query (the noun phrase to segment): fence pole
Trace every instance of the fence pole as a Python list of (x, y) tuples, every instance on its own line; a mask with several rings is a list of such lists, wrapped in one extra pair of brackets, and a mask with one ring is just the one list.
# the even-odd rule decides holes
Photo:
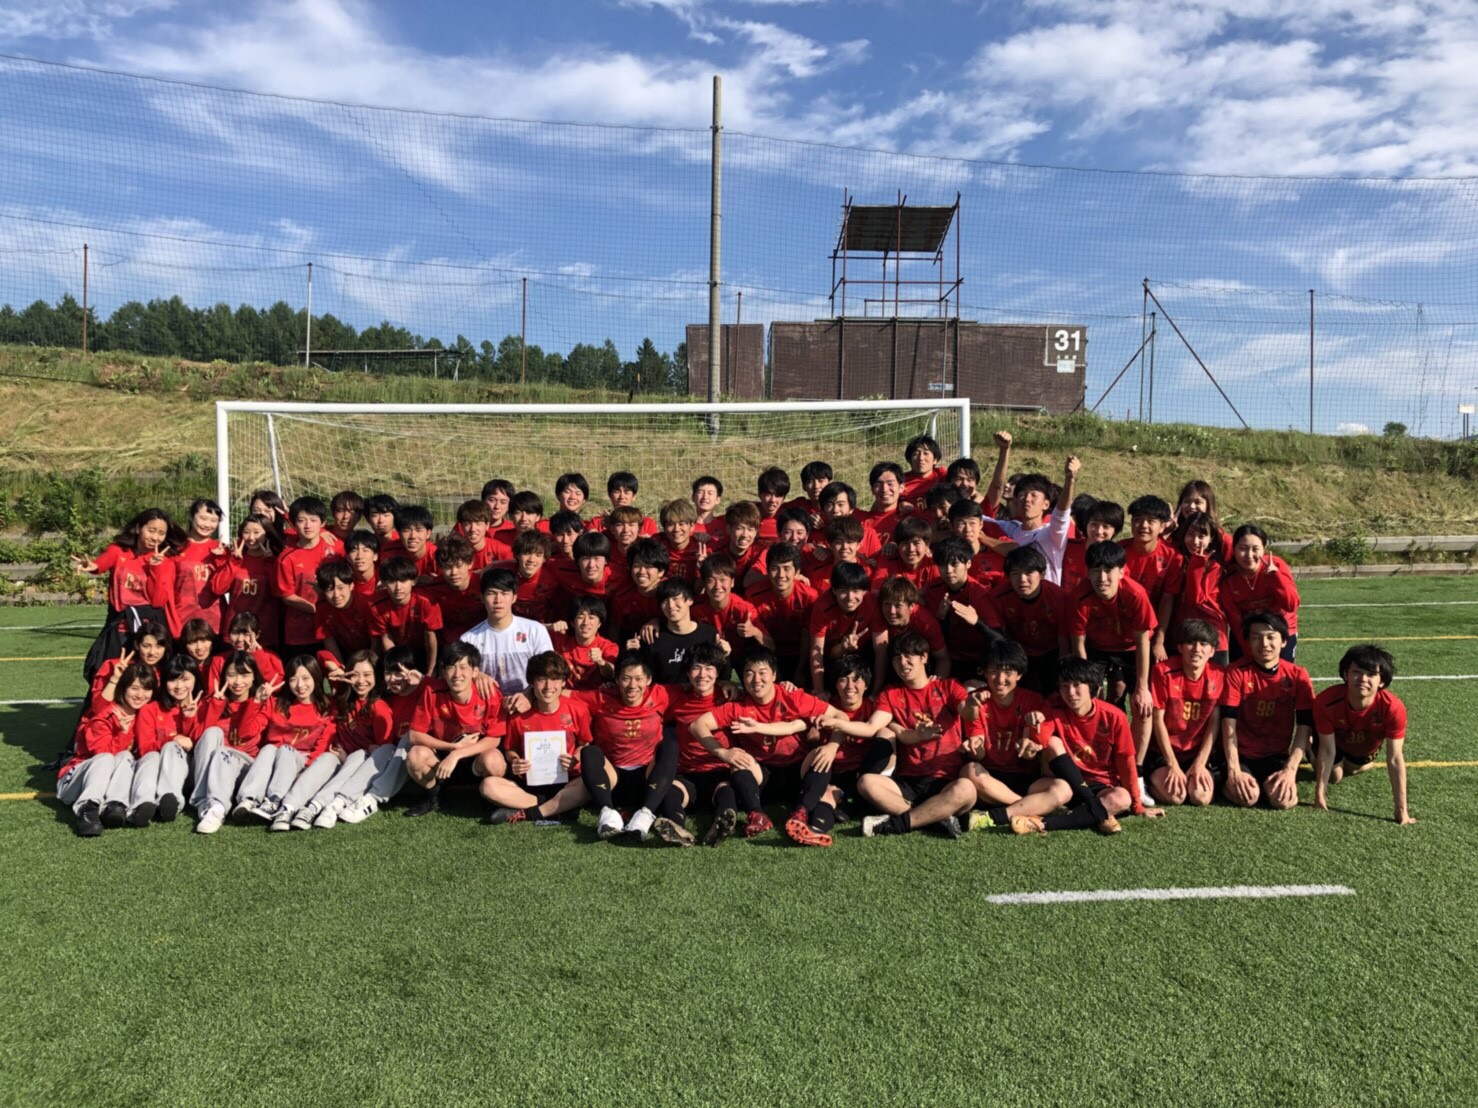
[(526, 385), (527, 348), (526, 341), (527, 301), (527, 276), (522, 278), (522, 300), (521, 323), (521, 359), (520, 382), (521, 386)]
[(1309, 433), (1314, 434), (1315, 428), (1315, 290), (1310, 288), (1309, 293)]
[(1148, 285), (1149, 279), (1145, 277), (1142, 286), (1141, 341), (1139, 363), (1139, 405), (1138, 409), (1141, 421), (1145, 421), (1145, 359), (1144, 355), (1145, 345), (1148, 332)]
[[(721, 391), (721, 311), (720, 288), (721, 259), (722, 77), (716, 74), (713, 79), (713, 93), (711, 139), (711, 190), (708, 355), (708, 401), (717, 404)], [(716, 435), (719, 429), (717, 413), (709, 416), (708, 425), (710, 434)]]
[(85, 357), (88, 352), (88, 306), (89, 246), (85, 242), (83, 246), (82, 323), (82, 352)]
[(309, 369), (311, 357), (312, 294), (312, 280), (313, 262), (308, 262), (307, 267), (307, 302), (305, 344), (304, 367)]

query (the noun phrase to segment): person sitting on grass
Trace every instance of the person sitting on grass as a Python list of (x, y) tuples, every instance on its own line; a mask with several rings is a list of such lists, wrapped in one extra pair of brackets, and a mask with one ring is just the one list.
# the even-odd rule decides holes
[(1283, 811), (1297, 805), (1296, 772), (1302, 760), (1310, 752), (1314, 695), (1308, 671), (1281, 656), (1287, 641), (1288, 625), (1281, 615), (1271, 612), (1250, 612), (1242, 620), (1239, 638), (1247, 644), (1248, 655), (1227, 669), (1221, 709), (1221, 726), (1226, 768), (1225, 799), (1240, 807), (1251, 807), (1263, 798), (1269, 807)]
[(1092, 828), (1104, 835), (1117, 834), (1122, 829), (1116, 817), (1125, 812), (1156, 819), (1166, 814), (1162, 808), (1145, 808), (1139, 793), (1134, 741), (1124, 712), (1096, 696), (1105, 676), (1100, 664), (1079, 658), (1067, 658), (1059, 667), (1058, 695), (1063, 706), (1051, 708), (1034, 741), (1045, 751), (1052, 774), (1067, 783), (1072, 793), (1068, 809), (1047, 816), (1017, 815), (1010, 820), (1011, 829), (1018, 834), (1042, 834), (1057, 830)]
[(1407, 805), (1406, 765), (1403, 752), (1406, 729), (1406, 710), (1402, 702), (1387, 690), (1396, 673), (1393, 655), (1376, 644), (1364, 644), (1347, 649), (1339, 664), (1341, 683), (1329, 687), (1315, 699), (1313, 713), (1318, 742), (1314, 807), (1327, 811), (1327, 788), (1346, 776), (1372, 770), (1375, 756), (1384, 745), (1397, 825), (1415, 824)]
[[(560, 814), (578, 810), (591, 799), (580, 777), (580, 750), (591, 742), (591, 719), (588, 707), (566, 691), (571, 669), (561, 654), (549, 650), (531, 658), (526, 671), (528, 709), (510, 717), (503, 749), (508, 768), (508, 776), (483, 776), (480, 786), (481, 796), (494, 807), (487, 820), (491, 824), (513, 823), (527, 821), (539, 824), (555, 821)], [(558, 762), (566, 781), (533, 785), (526, 781), (531, 767), (524, 740), (532, 734), (560, 736), (563, 746)]]
[(104, 829), (121, 827), (125, 822), (133, 777), (136, 719), (153, 695), (157, 681), (153, 667), (134, 662), (121, 668), (112, 702), (90, 717), (81, 731), (75, 751), (59, 771), (57, 800), (71, 808), (77, 820), (77, 834), (82, 837), (97, 837)]
[(506, 771), (502, 755), (497, 748), (506, 728), (502, 715), (502, 697), (496, 686), (485, 686), (489, 692), (484, 693), (475, 678), (484, 661), (476, 646), (460, 640), (447, 646), (440, 663), (440, 681), (424, 683), (410, 727), (410, 748), (405, 765), (408, 776), (428, 792), (424, 800), (405, 811), (410, 818), (426, 815), (440, 808), (442, 787), (463, 769), (461, 776), (502, 776)]

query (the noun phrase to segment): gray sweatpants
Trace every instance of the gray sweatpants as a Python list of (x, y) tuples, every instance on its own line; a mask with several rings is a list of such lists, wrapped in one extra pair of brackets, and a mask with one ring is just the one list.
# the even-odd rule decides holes
[(153, 751), (138, 758), (135, 765), (130, 798), (128, 805), (130, 813), (142, 804), (149, 803), (157, 805), (165, 795), (174, 795), (183, 803), (183, 792), (190, 765), (188, 756), (177, 742), (169, 741), (158, 751)]
[(236, 803), (249, 802), (260, 805), (266, 799), (278, 804), (289, 790), (305, 764), (307, 755), (289, 746), (263, 744), (252, 767), (238, 786)]
[(396, 745), (384, 744), (368, 751), (358, 750), (351, 753), (333, 776), (313, 797), (308, 806), (322, 812), (337, 796), (349, 803), (356, 801), (370, 789), (371, 783), (395, 761), (399, 761), (403, 775), (404, 755)]
[(338, 759), (332, 753), (325, 753), (303, 769), (282, 798), (282, 809), (293, 815), (310, 803), (336, 774), (340, 767)]
[[(385, 750), (393, 750), (386, 763), (378, 769), (363, 790), (363, 795), (373, 795), (382, 805), (391, 799), (404, 787), (408, 780), (406, 765), (410, 744), (409, 738), (402, 738), (392, 749), (388, 745), (377, 748), (371, 760)], [(349, 799), (357, 799), (357, 795)]]
[(206, 730), (196, 744), (193, 753), (195, 784), (191, 797), (191, 804), (201, 816), (211, 807), (229, 808), (239, 782), (252, 766), (254, 758), (241, 750), (225, 745), (225, 735), (221, 729), (212, 727)]
[(115, 754), (98, 754), (78, 764), (61, 777), (58, 783), (57, 798), (70, 807), (75, 815), (87, 803), (107, 804), (116, 802), (127, 805), (133, 777), (134, 757), (130, 752), (125, 751)]

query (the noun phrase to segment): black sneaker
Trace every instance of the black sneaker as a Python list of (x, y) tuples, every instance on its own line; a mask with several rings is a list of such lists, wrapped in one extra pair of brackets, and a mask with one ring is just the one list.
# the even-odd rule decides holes
[(119, 828), (124, 826), (127, 812), (126, 805), (120, 802), (114, 801), (106, 804), (101, 811), (101, 823), (104, 828)]
[(936, 825), (942, 835), (951, 839), (959, 839), (965, 834), (958, 817), (953, 815), (941, 821)]
[(703, 840), (704, 846), (717, 846), (733, 834), (737, 823), (737, 812), (733, 809), (726, 809), (717, 814)]
[(88, 802), (77, 812), (77, 834), (82, 837), (96, 837), (102, 834), (104, 828), (100, 816), (100, 808), (96, 802)]
[(157, 809), (155, 804), (148, 802), (143, 802), (133, 812), (129, 814), (126, 821), (130, 826), (138, 828), (147, 826), (154, 816)]
[(180, 808), (180, 798), (172, 794), (166, 794), (159, 802), (155, 815), (156, 819), (161, 822), (171, 822), (177, 818)]
[(406, 817), (420, 817), (437, 811), (439, 807), (439, 788), (432, 788), (422, 801), (405, 811)]

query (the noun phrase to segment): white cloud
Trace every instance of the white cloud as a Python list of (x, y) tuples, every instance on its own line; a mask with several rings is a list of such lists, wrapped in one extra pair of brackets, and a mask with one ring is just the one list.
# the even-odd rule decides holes
[(1370, 429), (1366, 424), (1358, 422), (1339, 422), (1335, 431), (1339, 435), (1362, 435), (1371, 434)]

